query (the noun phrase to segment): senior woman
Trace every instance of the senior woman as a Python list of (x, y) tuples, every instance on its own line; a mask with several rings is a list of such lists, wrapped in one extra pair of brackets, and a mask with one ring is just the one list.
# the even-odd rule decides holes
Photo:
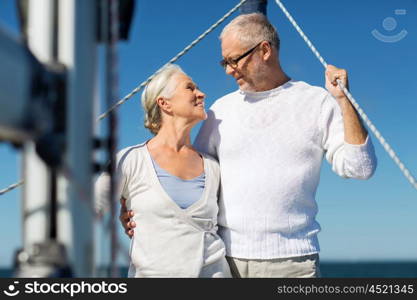
[[(131, 259), (128, 277), (232, 277), (226, 260), (224, 243), (217, 234), (217, 215), (218, 211), (217, 200), (220, 176), (219, 167), (217, 161), (205, 154), (197, 152), (192, 146), (190, 136), (191, 129), (199, 122), (207, 118), (204, 103), (205, 96), (191, 79), (176, 65), (170, 64), (151, 80), (142, 94), (142, 102), (145, 112), (145, 125), (155, 136), (146, 142), (123, 149), (117, 156), (118, 197), (125, 199), (127, 208), (134, 211), (133, 220), (136, 224), (135, 234), (131, 241)], [(96, 182), (96, 192), (98, 204), (103, 203), (108, 192), (108, 175), (102, 174)]]

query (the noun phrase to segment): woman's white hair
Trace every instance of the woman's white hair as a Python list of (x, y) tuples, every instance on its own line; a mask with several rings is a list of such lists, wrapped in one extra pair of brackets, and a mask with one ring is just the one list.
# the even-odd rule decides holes
[(174, 75), (178, 74), (182, 74), (186, 75), (184, 71), (177, 65), (173, 64), (169, 64), (161, 70), (147, 85), (144, 90), (142, 94), (141, 100), (145, 113), (144, 126), (149, 129), (152, 133), (156, 135), (160, 129), (162, 123), (162, 119), (161, 112), (156, 100), (161, 97), (170, 98), (173, 94), (175, 90), (177, 83), (174, 79)]
[(220, 40), (223, 40), (224, 36), (229, 34), (233, 35), (246, 47), (251, 47), (260, 42), (264, 40), (269, 42), (275, 49), (279, 50), (280, 45), (280, 41), (277, 32), (275, 28), (268, 20), (264, 14), (258, 13), (253, 13), (249, 14), (244, 14), (239, 16), (234, 19), (226, 26), (224, 28), (220, 36)]

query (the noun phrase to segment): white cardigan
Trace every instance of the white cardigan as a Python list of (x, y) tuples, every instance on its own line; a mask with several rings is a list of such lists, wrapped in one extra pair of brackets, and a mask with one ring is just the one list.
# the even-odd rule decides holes
[[(129, 277), (230, 277), (230, 271), (225, 260), (225, 250), (224, 243), (217, 234), (217, 217), (218, 209), (217, 202), (219, 182), (219, 167), (217, 161), (203, 153), (204, 167), (206, 178), (205, 187), (201, 198), (186, 209), (181, 209), (168, 195), (160, 184), (154, 169), (146, 143), (126, 148), (117, 154), (118, 196), (126, 199), (127, 209), (133, 210), (135, 214), (133, 218), (136, 225), (131, 243)], [(108, 191), (108, 175), (102, 174), (97, 181), (96, 186), (97, 206), (98, 210), (103, 210), (106, 206)], [(210, 274), (204, 271), (210, 269)], [(216, 270), (212, 271), (214, 265)]]

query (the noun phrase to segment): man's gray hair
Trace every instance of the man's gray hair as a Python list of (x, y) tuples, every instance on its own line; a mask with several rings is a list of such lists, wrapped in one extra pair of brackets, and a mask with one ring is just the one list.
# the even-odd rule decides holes
[(237, 39), (241, 41), (244, 46), (249, 47), (253, 46), (258, 43), (264, 40), (269, 42), (272, 46), (279, 50), (280, 45), (280, 41), (277, 32), (275, 28), (268, 20), (264, 14), (258, 13), (252, 13), (250, 14), (244, 14), (239, 16), (234, 19), (226, 26), (224, 28), (220, 36), (220, 40), (223, 40), (224, 36), (230, 34), (234, 35)]
[(169, 64), (148, 83), (144, 90), (142, 94), (141, 100), (142, 104), (145, 114), (144, 126), (150, 130), (153, 134), (157, 134), (162, 124), (162, 119), (161, 112), (156, 100), (161, 97), (168, 98), (172, 97), (173, 94), (177, 85), (177, 81), (173, 79), (175, 74), (182, 74), (186, 75), (184, 71), (177, 65), (173, 64)]

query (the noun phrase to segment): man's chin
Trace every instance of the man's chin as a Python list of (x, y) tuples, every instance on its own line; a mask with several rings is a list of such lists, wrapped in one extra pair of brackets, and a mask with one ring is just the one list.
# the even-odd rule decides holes
[(248, 86), (247, 81), (246, 83), (243, 79), (239, 79), (235, 82), (238, 84), (240, 90), (245, 91), (247, 90)]
[(241, 84), (239, 84), (239, 88), (241, 91), (248, 92), (254, 92), (255, 90), (252, 86), (245, 82)]

